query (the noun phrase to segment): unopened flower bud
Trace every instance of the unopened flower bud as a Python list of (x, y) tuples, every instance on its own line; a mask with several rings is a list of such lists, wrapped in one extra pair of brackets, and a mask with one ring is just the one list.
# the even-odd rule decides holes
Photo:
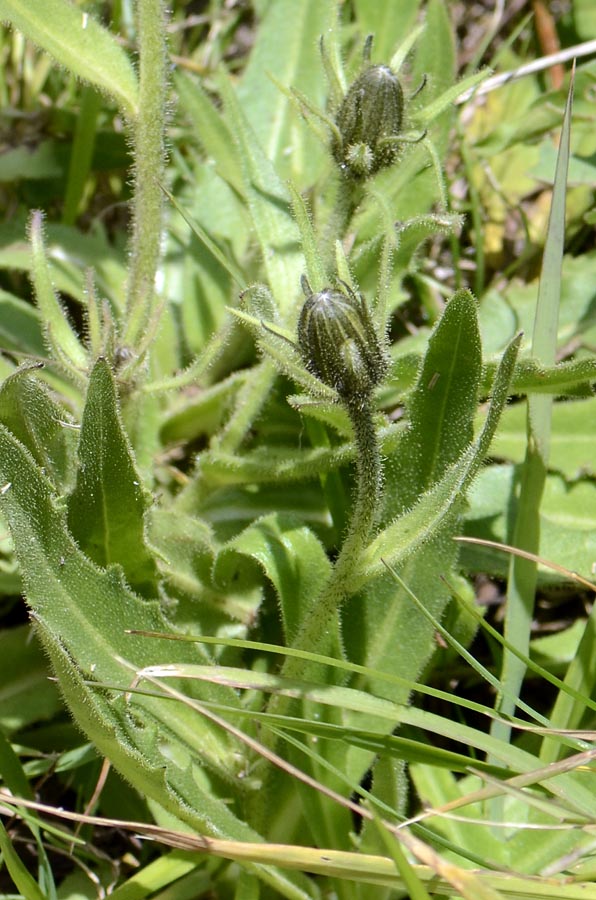
[(368, 68), (353, 82), (338, 109), (335, 120), (340, 139), (337, 134), (333, 137), (331, 149), (334, 158), (343, 172), (356, 180), (365, 179), (393, 163), (399, 152), (399, 143), (396, 139), (402, 127), (404, 102), (402, 89), (397, 77), (387, 65), (373, 65)]
[(364, 299), (348, 289), (347, 293), (326, 287), (322, 292), (308, 295), (300, 315), (298, 327), (298, 345), (305, 364), (309, 371), (327, 385), (335, 389), (342, 399), (362, 398), (369, 395), (386, 374), (387, 362), (382, 345), (377, 335)]

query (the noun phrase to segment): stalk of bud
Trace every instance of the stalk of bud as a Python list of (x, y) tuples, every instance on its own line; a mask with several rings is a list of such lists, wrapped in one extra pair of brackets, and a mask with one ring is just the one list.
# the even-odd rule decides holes
[[(309, 293), (302, 309), (298, 325), (298, 345), (304, 362), (309, 371), (323, 382), (336, 390), (342, 400), (351, 403), (369, 397), (372, 391), (383, 379), (387, 370), (387, 359), (363, 298), (347, 288), (347, 292), (327, 288), (317, 294)], [(304, 290), (309, 290), (306, 282)]]
[(338, 109), (335, 120), (337, 130), (332, 139), (331, 152), (343, 173), (358, 181), (370, 177), (381, 169), (391, 165), (395, 160), (399, 151), (398, 136), (402, 127), (404, 102), (402, 89), (399, 80), (390, 67), (383, 65), (374, 65), (369, 67), (353, 82)]

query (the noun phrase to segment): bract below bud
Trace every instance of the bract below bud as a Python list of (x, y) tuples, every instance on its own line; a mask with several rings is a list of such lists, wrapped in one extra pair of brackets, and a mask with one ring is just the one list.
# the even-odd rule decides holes
[(343, 172), (357, 180), (368, 178), (381, 169), (392, 164), (398, 155), (398, 137), (403, 121), (403, 93), (399, 80), (389, 66), (375, 65), (369, 67), (352, 83), (337, 112), (335, 121), (341, 140), (336, 135), (333, 139), (331, 149), (333, 156)]
[(368, 395), (382, 381), (387, 369), (387, 361), (364, 300), (351, 291), (346, 293), (328, 288), (318, 293), (309, 295), (304, 303), (298, 323), (298, 345), (304, 362), (309, 371), (327, 385), (335, 389), (343, 400), (352, 399)]

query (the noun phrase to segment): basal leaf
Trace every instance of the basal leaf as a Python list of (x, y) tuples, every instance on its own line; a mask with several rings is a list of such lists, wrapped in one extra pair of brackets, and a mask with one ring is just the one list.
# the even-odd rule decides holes
[[(205, 654), (192, 642), (153, 641), (125, 633), (129, 628), (170, 633), (172, 628), (155, 601), (145, 601), (130, 592), (116, 569), (101, 571), (83, 555), (66, 529), (64, 514), (57, 507), (49, 483), (29, 453), (4, 427), (0, 425), (0, 510), (11, 528), (25, 580), (27, 601), (34, 615), (43, 642), (55, 668), (63, 694), (80, 727), (125, 778), (148, 797), (193, 829), (239, 840), (260, 841), (260, 835), (234, 814), (229, 795), (247, 790), (242, 749), (190, 706), (147, 693), (125, 694), (136, 671), (156, 664), (206, 662)], [(307, 898), (307, 879), (280, 874), (274, 869), (257, 867), (256, 872), (283, 896)], [(234, 690), (203, 685), (199, 696), (234, 708), (238, 702)], [(206, 781), (202, 765), (221, 777)], [(225, 797), (218, 796), (218, 783)]]
[[(156, 601), (144, 601), (127, 588), (118, 570), (102, 570), (85, 557), (66, 528), (65, 515), (58, 507), (49, 482), (28, 452), (4, 427), (0, 425), (0, 479), (4, 489), (0, 497), (0, 506), (12, 532), (17, 554), (22, 567), (27, 599), (36, 618), (40, 622), (46, 646), (60, 647), (81, 674), (116, 685), (129, 686), (133, 670), (155, 662), (161, 654), (160, 647), (127, 635), (124, 630), (131, 628), (150, 630), (171, 630)], [(203, 749), (222, 761), (219, 742), (215, 740), (210, 751), (208, 740)], [(181, 652), (179, 644), (170, 644), (166, 656), (173, 659)]]
[(100, 357), (91, 374), (81, 426), (78, 453), (79, 464), (75, 488), (68, 500), (68, 521), (70, 530), (82, 549), (94, 562), (103, 567), (115, 564), (121, 565), (130, 585), (142, 594), (156, 596), (156, 571), (154, 562), (145, 545), (143, 516), (150, 503), (150, 498), (143, 486), (125, 433), (122, 426), (113, 376), (106, 360)]

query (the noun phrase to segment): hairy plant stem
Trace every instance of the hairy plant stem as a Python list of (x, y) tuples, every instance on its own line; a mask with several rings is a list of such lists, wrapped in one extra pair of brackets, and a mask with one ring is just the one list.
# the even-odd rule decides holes
[[(329, 655), (338, 632), (338, 615), (342, 606), (351, 593), (351, 586), (358, 571), (362, 555), (369, 541), (379, 503), (382, 478), (381, 456), (373, 418), (372, 404), (370, 394), (349, 400), (344, 403), (353, 425), (357, 454), (357, 489), (354, 509), (348, 532), (327, 583), (307, 614), (293, 642), (294, 648)], [(312, 680), (320, 666), (294, 657), (287, 657), (281, 672), (282, 677), (290, 679)], [(270, 709), (279, 701), (285, 698), (273, 697)]]
[(131, 257), (127, 297), (126, 324), (123, 337), (124, 344), (136, 348), (155, 313), (155, 276), (160, 254), (163, 196), (160, 184), (163, 178), (165, 156), (164, 141), (166, 75), (165, 14), (163, 0), (138, 0), (137, 9), (140, 66), (139, 71), (139, 115), (133, 126), (134, 161), (134, 187), (132, 232), (130, 245)]
[[(358, 571), (363, 552), (367, 547), (373, 527), (381, 491), (382, 473), (380, 450), (374, 423), (371, 398), (369, 394), (344, 402), (353, 426), (357, 453), (357, 488), (354, 508), (348, 532), (339, 555), (325, 586), (306, 614), (292, 643), (293, 648), (329, 656), (338, 655), (342, 652), (339, 614), (343, 605), (352, 592), (351, 586)], [(286, 657), (280, 677), (291, 681), (320, 681), (330, 683), (334, 674), (318, 663), (295, 657)], [(257, 823), (265, 823), (270, 813), (275, 777), (271, 770), (265, 777), (263, 787), (255, 800), (254, 813)], [(296, 700), (280, 694), (271, 694), (267, 711), (274, 715), (288, 715), (296, 705)], [(263, 742), (272, 750), (277, 744), (277, 736), (266, 731), (262, 735)]]
[(345, 237), (355, 212), (363, 197), (363, 189), (351, 178), (340, 175), (334, 205), (328, 222), (326, 226), (324, 244), (324, 261), (329, 271), (335, 271), (335, 242)]

